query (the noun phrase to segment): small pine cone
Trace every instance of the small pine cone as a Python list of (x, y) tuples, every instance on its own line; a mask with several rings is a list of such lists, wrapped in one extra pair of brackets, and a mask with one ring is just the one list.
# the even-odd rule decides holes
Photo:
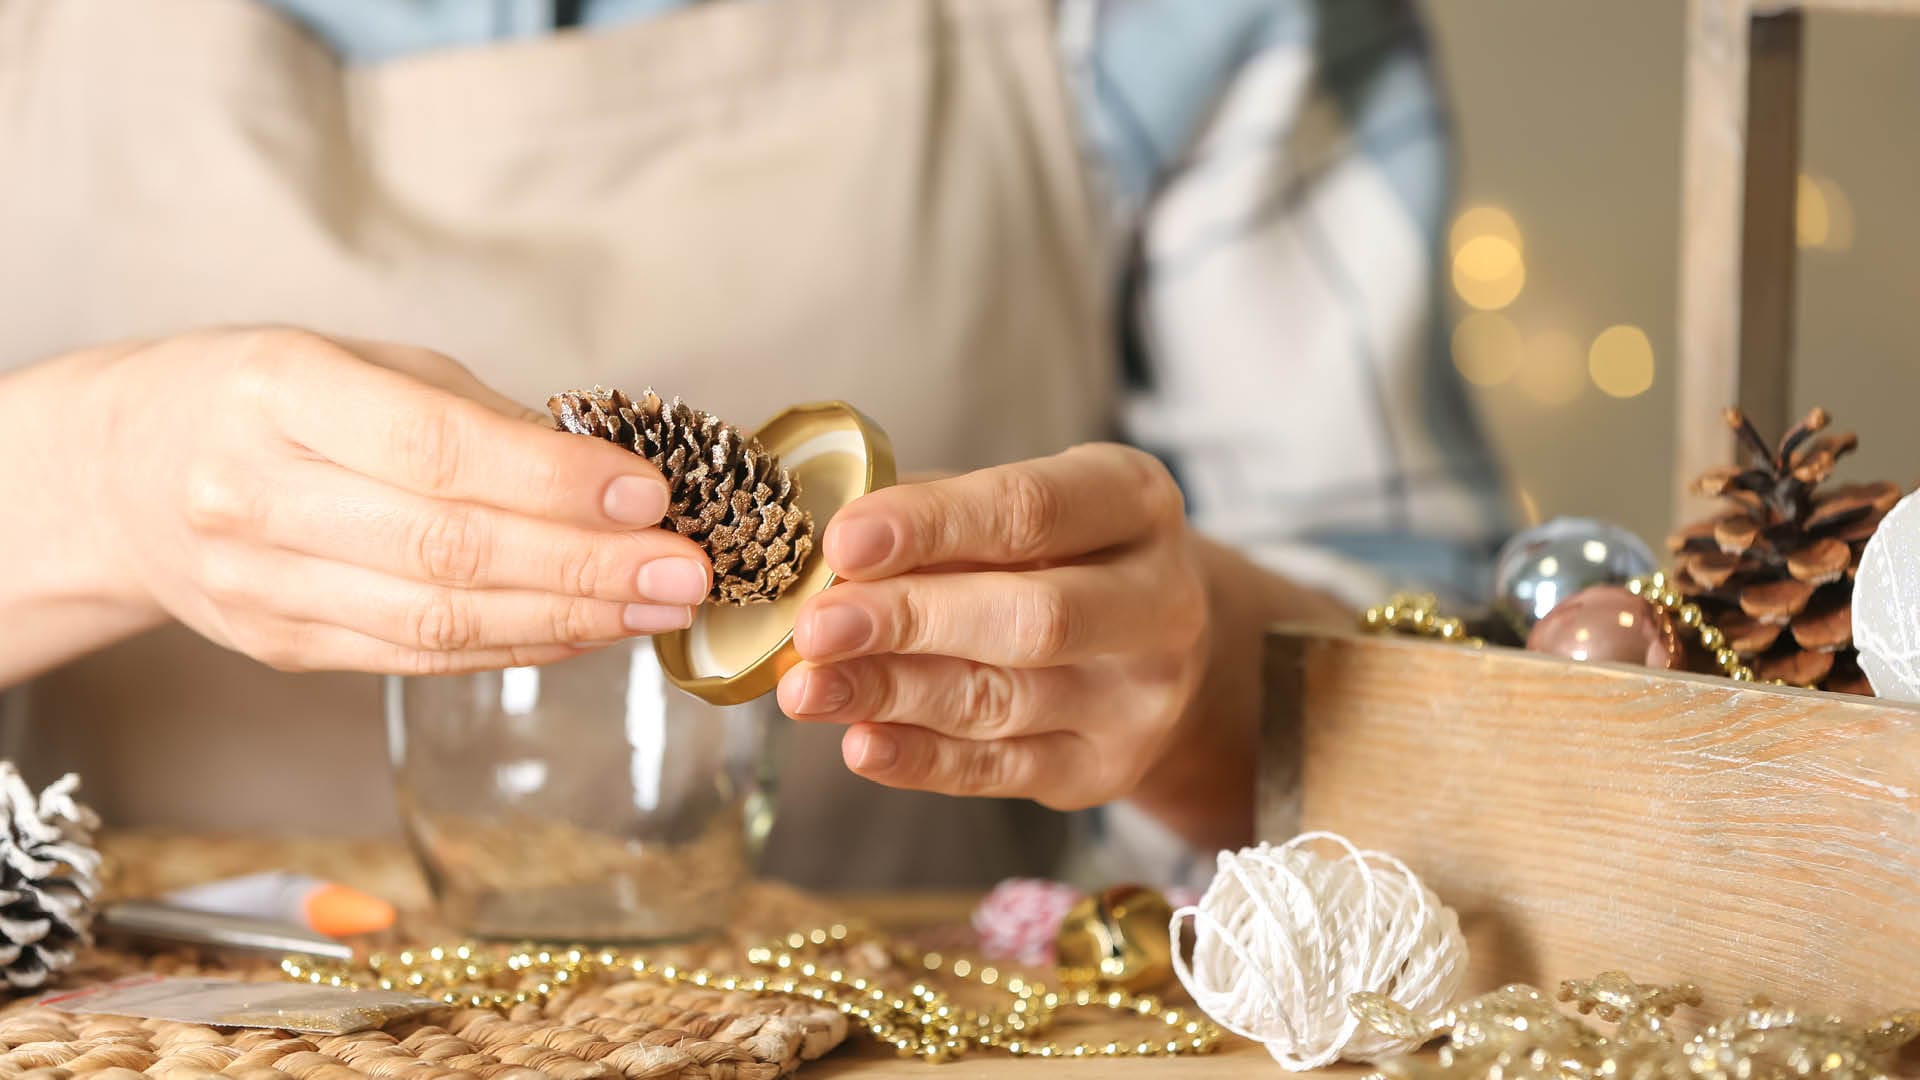
[(72, 963), (77, 949), (90, 943), (90, 931), (99, 884), (100, 855), (93, 845), (93, 832), (100, 825), (97, 816), (73, 797), (79, 778), (69, 773), (35, 797), (12, 763), (0, 762), (0, 800), (4, 800), (5, 832), (0, 838), (0, 972), (14, 991), (41, 987), (51, 975)]
[(1769, 444), (1739, 410), (1728, 410), (1724, 418), (1747, 450), (1749, 465), (1711, 469), (1695, 481), (1695, 490), (1727, 501), (1721, 512), (1683, 528), (1668, 540), (1675, 557), (1675, 585), (1725, 637), (1726, 644), (1762, 678), (1850, 693), (1870, 693), (1859, 670), (1851, 632), (1852, 581), (1866, 543), (1902, 492), (1889, 482), (1826, 487), (1840, 459), (1858, 447), (1853, 434), (1825, 434), (1831, 417), (1816, 407), (1776, 444)]
[(799, 489), (791, 475), (757, 440), (709, 414), (689, 407), (676, 398), (670, 406), (649, 389), (637, 403), (618, 390), (593, 389), (555, 394), (547, 403), (559, 429), (617, 443), (648, 459), (668, 479), (671, 500), (664, 525), (704, 546), (714, 570), (711, 600), (735, 604), (771, 602), (795, 582), (813, 546), (811, 516), (797, 505)]

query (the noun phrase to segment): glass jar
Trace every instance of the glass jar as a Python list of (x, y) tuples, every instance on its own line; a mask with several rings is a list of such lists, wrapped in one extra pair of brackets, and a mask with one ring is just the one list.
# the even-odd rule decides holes
[(386, 687), (389, 740), (404, 827), (444, 917), (458, 929), (482, 937), (547, 941), (658, 940), (688, 936), (724, 925), (733, 911), (771, 824), (777, 739), (785, 723), (769, 698), (730, 708), (715, 707), (675, 688), (665, 679), (650, 641), (638, 640), (551, 665), (458, 676), (392, 678)]

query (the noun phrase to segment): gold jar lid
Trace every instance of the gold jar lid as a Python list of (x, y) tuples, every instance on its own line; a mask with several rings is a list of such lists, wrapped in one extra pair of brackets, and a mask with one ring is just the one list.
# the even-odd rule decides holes
[(691, 627), (652, 639), (664, 673), (677, 686), (717, 706), (737, 705), (769, 693), (799, 658), (791, 639), (801, 606), (836, 581), (823, 553), (826, 526), (837, 511), (861, 496), (895, 482), (895, 463), (891, 442), (877, 424), (843, 401), (794, 406), (776, 415), (753, 434), (793, 474), (799, 486), (798, 505), (813, 517), (815, 547), (794, 583), (775, 602), (745, 605), (709, 604), (698, 607)]

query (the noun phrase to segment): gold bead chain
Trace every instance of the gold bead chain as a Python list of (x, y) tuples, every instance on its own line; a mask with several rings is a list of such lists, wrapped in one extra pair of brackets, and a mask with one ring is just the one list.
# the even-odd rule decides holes
[[(1709, 623), (1700, 607), (1672, 589), (1664, 571), (1630, 579), (1624, 587), (1631, 593), (1664, 612), (1684, 628), (1695, 632), (1701, 645), (1726, 677), (1740, 681), (1759, 681), (1754, 670), (1729, 646), (1723, 632)], [(1376, 633), (1401, 632), (1440, 638), (1480, 648), (1485, 642), (1468, 634), (1463, 620), (1439, 615), (1436, 598), (1428, 594), (1398, 593), (1386, 603), (1369, 608), (1362, 617), (1362, 628)], [(1782, 679), (1766, 680), (1770, 685), (1793, 685)]]
[[(433, 997), (453, 1006), (500, 1009), (545, 1000), (558, 990), (606, 973), (726, 991), (786, 996), (831, 1006), (903, 1056), (943, 1063), (976, 1048), (993, 1048), (1012, 1055), (1057, 1058), (1184, 1055), (1211, 1052), (1221, 1040), (1219, 1028), (1149, 996), (1083, 987), (1061, 991), (965, 958), (888, 948), (896, 961), (928, 974), (903, 990), (814, 961), (823, 949), (881, 940), (838, 923), (747, 948), (744, 961), (753, 974), (725, 973), (658, 963), (612, 950), (527, 948), (503, 954), (467, 944), (371, 955), (363, 966), (287, 957), (280, 967), (289, 978), (319, 984), (381, 988)], [(1172, 1033), (1165, 1039), (1064, 1045), (1043, 1039), (1059, 1010), (1069, 1007), (1100, 1009), (1154, 1020)], [(977, 1009), (959, 1004), (929, 979), (943, 972), (1007, 994), (1008, 1002), (1000, 1009)], [(508, 978), (517, 984), (512, 990), (497, 985)]]
[(1362, 617), (1363, 629), (1379, 633), (1400, 632), (1439, 638), (1478, 648), (1484, 645), (1483, 640), (1468, 633), (1464, 621), (1456, 617), (1444, 617), (1439, 614), (1437, 600), (1432, 594), (1396, 593), (1387, 603), (1370, 607)]
[[(1625, 586), (1629, 592), (1659, 609), (1685, 628), (1695, 632), (1702, 647), (1720, 668), (1726, 677), (1740, 681), (1756, 681), (1756, 674), (1727, 643), (1722, 631), (1708, 623), (1701, 608), (1670, 587), (1663, 571), (1629, 580)], [(1785, 680), (1768, 680), (1772, 685), (1789, 685)]]

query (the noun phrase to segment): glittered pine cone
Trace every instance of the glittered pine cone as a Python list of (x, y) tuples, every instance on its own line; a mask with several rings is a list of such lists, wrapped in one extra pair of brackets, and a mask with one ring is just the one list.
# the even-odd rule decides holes
[(797, 505), (799, 489), (790, 473), (757, 440), (713, 416), (674, 400), (669, 406), (650, 389), (637, 402), (618, 390), (592, 389), (555, 394), (547, 403), (559, 429), (615, 442), (648, 459), (667, 478), (671, 499), (663, 525), (703, 545), (714, 567), (711, 600), (736, 604), (771, 602), (795, 582), (813, 546), (811, 516)]
[(1901, 493), (1897, 485), (1884, 482), (1823, 488), (1839, 460), (1858, 446), (1854, 434), (1822, 434), (1830, 422), (1827, 412), (1815, 407), (1772, 448), (1739, 410), (1728, 409), (1724, 418), (1754, 459), (1749, 466), (1712, 469), (1695, 481), (1695, 491), (1727, 500), (1727, 510), (1684, 528), (1668, 539), (1676, 561), (1675, 588), (1700, 606), (1706, 619), (1726, 636), (1726, 645), (1753, 667), (1759, 678), (1858, 694), (1872, 693), (1858, 666), (1851, 633), (1852, 585), (1864, 546)]

